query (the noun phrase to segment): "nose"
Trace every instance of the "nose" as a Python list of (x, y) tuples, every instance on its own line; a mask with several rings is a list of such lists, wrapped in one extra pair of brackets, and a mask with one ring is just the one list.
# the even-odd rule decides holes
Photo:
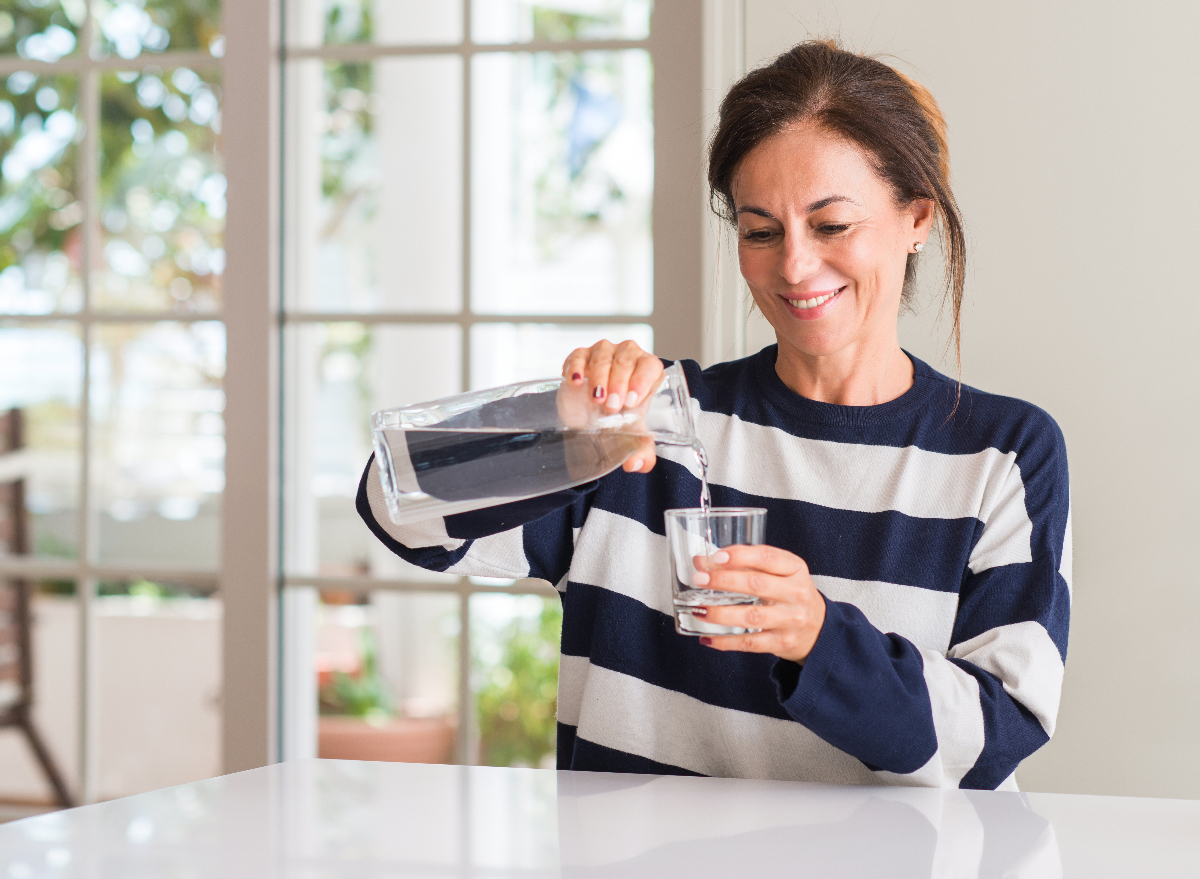
[(782, 279), (790, 285), (797, 285), (816, 273), (820, 266), (820, 260), (813, 243), (805, 234), (788, 229), (785, 232), (779, 267), (779, 273)]

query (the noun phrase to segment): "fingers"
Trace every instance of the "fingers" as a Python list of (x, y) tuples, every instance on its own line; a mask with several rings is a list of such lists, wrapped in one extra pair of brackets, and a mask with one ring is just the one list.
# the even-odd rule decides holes
[[(607, 340), (601, 340), (588, 349), (581, 349), (582, 356), (581, 370), (591, 396), (598, 402), (604, 402), (608, 396), (609, 376), (616, 347)], [(580, 353), (578, 350), (572, 357)]]
[(814, 590), (810, 600), (781, 604), (726, 606), (708, 606), (701, 615), (707, 624), (761, 630), (745, 634), (702, 637), (700, 643), (718, 650), (767, 653), (798, 662), (806, 661), (820, 635), (825, 620), (826, 606), (824, 597)]
[(635, 395), (632, 403), (628, 401), (630, 379), (642, 358), (651, 359), (634, 341), (625, 341), (616, 346), (611, 360), (607, 382), (607, 394), (604, 405), (609, 410), (615, 412), (626, 406), (635, 405), (640, 397)]
[(698, 571), (693, 576), (693, 582), (696, 586), (722, 591), (741, 593), (772, 601), (783, 601), (794, 600), (797, 585), (788, 578), (752, 570), (730, 570), (720, 565), (715, 565), (710, 572)]
[(720, 636), (705, 636), (700, 639), (701, 644), (721, 651), (763, 653), (784, 656), (784, 639), (780, 633), (772, 631), (765, 632)]
[(586, 379), (586, 373), (590, 350), (585, 348), (574, 349), (564, 363), (562, 374), (567, 383), (573, 386), (582, 386)]
[(803, 600), (788, 602), (736, 605), (710, 605), (705, 607), (704, 621), (715, 625), (774, 631), (799, 630), (809, 627), (819, 618), (823, 618), (824, 601), (815, 595), (813, 600)]
[(605, 339), (588, 348), (575, 349), (564, 362), (562, 375), (568, 384), (574, 386), (587, 386), (592, 397), (610, 411), (617, 411), (625, 407), (634, 406), (646, 399), (656, 386), (664, 370), (662, 363), (658, 358), (644, 351), (633, 341), (629, 340), (615, 344)]
[(627, 408), (636, 406), (645, 402), (657, 389), (665, 369), (661, 360), (655, 355), (643, 353), (637, 361), (628, 382), (625, 403)]
[[(564, 384), (560, 396), (571, 416), (568, 424), (587, 423), (587, 410), (597, 406), (604, 412), (611, 413), (644, 402), (656, 388), (664, 370), (661, 360), (643, 350), (633, 340), (614, 344), (606, 339), (588, 348), (575, 349), (563, 363)], [(650, 472), (657, 460), (653, 440), (647, 437), (641, 440), (638, 448), (622, 465), (626, 472)], [(587, 396), (586, 406), (576, 407), (573, 398), (578, 392), (581, 405), (583, 394)]]
[(650, 437), (643, 437), (639, 448), (623, 465), (624, 472), (636, 472), (645, 473), (653, 469), (656, 461), (655, 443)]
[(800, 573), (808, 574), (807, 564), (798, 556), (785, 550), (764, 544), (762, 545), (738, 545), (725, 547), (723, 551), (728, 557), (728, 561), (723, 561), (717, 557), (722, 553), (714, 553), (713, 560), (718, 567), (727, 567), (731, 569), (747, 569), (782, 577), (788, 577)]

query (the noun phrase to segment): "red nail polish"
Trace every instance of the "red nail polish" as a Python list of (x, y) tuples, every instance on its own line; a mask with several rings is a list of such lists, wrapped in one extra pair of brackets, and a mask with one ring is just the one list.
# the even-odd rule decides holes
[(712, 639), (709, 637), (702, 637), (699, 639), (701, 645), (706, 646), (712, 646)]
[(602, 399), (606, 396), (606, 391), (604, 387), (600, 386), (595, 389), (593, 396), (597, 399)]
[(583, 377), (580, 373), (576, 372), (572, 374), (571, 378), (573, 382), (577, 382), (581, 381)]

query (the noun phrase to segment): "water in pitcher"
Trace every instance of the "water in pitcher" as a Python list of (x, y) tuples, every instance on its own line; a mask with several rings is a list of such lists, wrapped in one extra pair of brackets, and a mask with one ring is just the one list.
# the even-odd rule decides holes
[(405, 441), (405, 452), (420, 492), (437, 501), (472, 504), (473, 508), (542, 495), (597, 479), (621, 465), (643, 442), (640, 436), (616, 433), (594, 433), (555, 429), (531, 430), (509, 429), (416, 429), (408, 429), (396, 438)]
[(695, 440), (692, 406), (681, 365), (668, 366), (654, 391), (637, 405), (615, 413), (596, 407), (587, 387), (564, 387), (561, 378), (525, 382), (379, 412), (372, 415), (372, 431), (380, 480), (390, 519), (399, 525), (468, 512), (583, 485), (616, 469), (648, 441), (689, 447)]

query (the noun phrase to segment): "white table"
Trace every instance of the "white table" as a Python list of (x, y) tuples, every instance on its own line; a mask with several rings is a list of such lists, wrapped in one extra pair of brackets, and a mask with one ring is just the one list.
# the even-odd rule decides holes
[(0, 877), (256, 877), (578, 877), (872, 877), (1155, 877), (1200, 877), (1200, 801), (830, 786), (795, 783), (425, 765), (308, 760), (279, 765), (0, 825)]

